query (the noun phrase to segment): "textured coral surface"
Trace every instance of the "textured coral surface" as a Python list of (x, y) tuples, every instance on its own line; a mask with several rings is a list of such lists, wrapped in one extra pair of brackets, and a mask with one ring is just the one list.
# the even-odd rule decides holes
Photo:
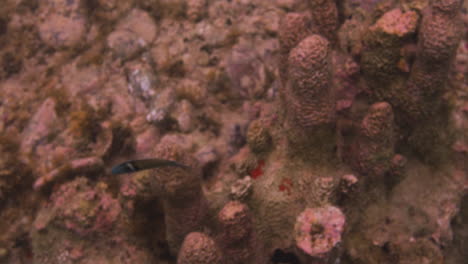
[[(456, 0), (115, 0), (4, 0), (0, 4), (0, 264), (128, 264), (133, 263), (192, 264), (346, 264), (467, 263), (468, 231), (468, 1)], [(152, 158), (175, 161), (178, 166), (158, 167), (133, 173), (112, 175), (112, 167), (125, 161)]]

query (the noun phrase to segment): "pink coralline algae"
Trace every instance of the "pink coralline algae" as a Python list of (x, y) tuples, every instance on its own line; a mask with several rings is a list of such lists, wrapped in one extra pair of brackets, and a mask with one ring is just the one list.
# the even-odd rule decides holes
[(393, 35), (397, 37), (403, 37), (407, 36), (416, 30), (418, 20), (418, 16), (413, 12), (407, 12), (403, 13), (401, 9), (393, 9), (382, 16), (374, 25), (370, 27), (370, 30), (375, 31), (379, 31), (384, 34)]
[(341, 240), (341, 236), (344, 229), (345, 221), (345, 217), (341, 211), (337, 208), (332, 206), (328, 206), (321, 208), (306, 208), (297, 218), (295, 229), (295, 236), (296, 246), (311, 257), (322, 258), (326, 257), (331, 251)]
[(364, 49), (362, 53), (361, 66), (362, 72), (367, 84), (370, 88), (372, 92), (372, 96), (379, 100), (387, 100), (394, 105), (404, 107), (408, 98), (400, 96), (404, 93), (404, 87), (395, 83), (399, 72), (398, 65), (401, 60), (400, 53), (405, 39), (409, 38), (415, 34), (419, 18), (418, 14), (413, 11), (403, 12), (399, 9), (394, 9), (384, 14), (374, 25), (368, 28), (364, 35), (363, 39)]

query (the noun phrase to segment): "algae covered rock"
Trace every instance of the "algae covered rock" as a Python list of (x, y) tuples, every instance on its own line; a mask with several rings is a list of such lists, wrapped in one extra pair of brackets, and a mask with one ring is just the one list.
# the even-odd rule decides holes
[(38, 26), (39, 34), (42, 40), (48, 45), (53, 48), (59, 49), (60, 48), (72, 48), (81, 44), (85, 41), (85, 36), (87, 32), (88, 25), (88, 21), (83, 8), (83, 1), (73, 1), (58, 0), (54, 1), (41, 1), (43, 11), (41, 20)]
[[(78, 178), (73, 181), (63, 185), (52, 195), (49, 203), (40, 210), (31, 230), (32, 240), (32, 249), (34, 253), (34, 262), (39, 264), (70, 263), (90, 263), (103, 261), (103, 263), (134, 263), (134, 261), (145, 263), (153, 262), (153, 256), (144, 248), (141, 240), (132, 236), (125, 223), (129, 220), (122, 209), (119, 200), (112, 197), (104, 183), (93, 186), (84, 178)], [(119, 245), (120, 251), (112, 250), (115, 245)]]

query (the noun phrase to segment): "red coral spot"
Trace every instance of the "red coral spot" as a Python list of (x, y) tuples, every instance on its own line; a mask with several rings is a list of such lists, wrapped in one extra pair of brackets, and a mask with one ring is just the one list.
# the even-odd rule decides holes
[(288, 196), (291, 195), (291, 189), (293, 185), (292, 181), (290, 179), (286, 178), (283, 178), (279, 186), (279, 191), (284, 192), (285, 190)]
[(263, 174), (263, 170), (262, 170), (265, 164), (264, 160), (260, 160), (257, 165), (257, 167), (249, 172), (249, 174), (253, 179), (257, 179), (258, 178)]

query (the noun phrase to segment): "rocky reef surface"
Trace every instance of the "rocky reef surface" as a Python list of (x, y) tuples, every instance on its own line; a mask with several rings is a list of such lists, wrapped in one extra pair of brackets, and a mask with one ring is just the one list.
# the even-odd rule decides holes
[[(251, 264), (296, 263), (308, 264), (399, 263), (462, 264), (468, 257), (468, 2), (460, 0), (217, 0), (5, 0), (0, 6), (0, 263), (70, 264), (107, 263)], [(163, 167), (130, 174), (111, 175), (111, 167), (125, 161), (144, 158), (170, 159), (191, 168)]]

